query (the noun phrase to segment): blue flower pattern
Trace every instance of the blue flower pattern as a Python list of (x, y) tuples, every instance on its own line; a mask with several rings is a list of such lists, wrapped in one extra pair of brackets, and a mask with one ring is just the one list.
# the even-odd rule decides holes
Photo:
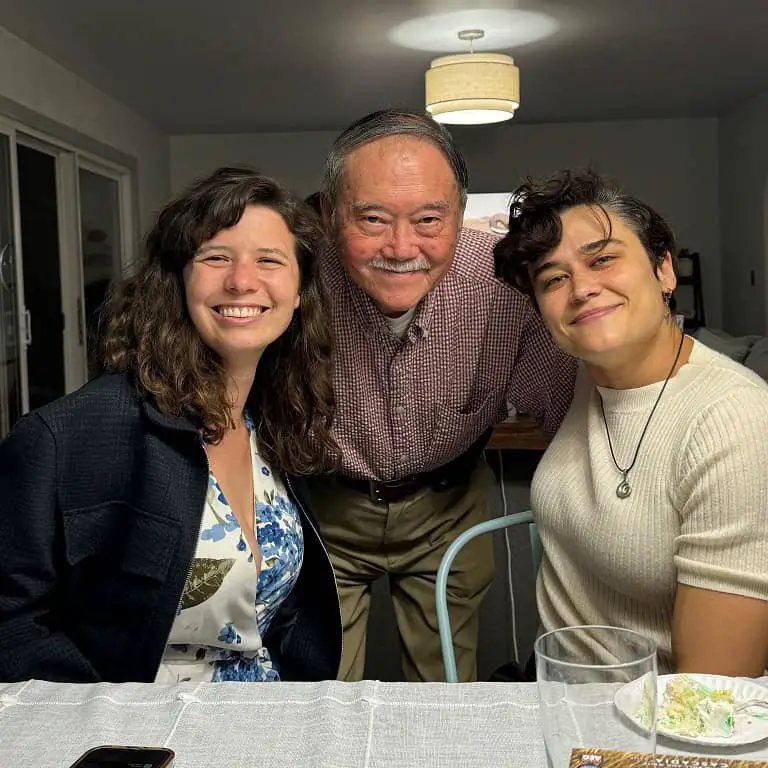
[(256, 515), (259, 522), (259, 545), (261, 549), (263, 563), (272, 563), (282, 560), (290, 565), (289, 569), (263, 568), (258, 579), (256, 607), (260, 628), (269, 626), (279, 606), (274, 597), (287, 589), (286, 578), (292, 570), (300, 567), (303, 553), (303, 542), (293, 537), (285, 537), (281, 522), (290, 512), (291, 503), (282, 495), (276, 494), (256, 504)]
[[(255, 497), (255, 532), (261, 556), (261, 563), (258, 579), (248, 576), (253, 572), (253, 557), (238, 523), (215, 477), (211, 473), (196, 557), (207, 563), (222, 559), (234, 562), (215, 591), (198, 605), (178, 612), (161, 667), (166, 679), (159, 672), (157, 679), (166, 681), (168, 674), (178, 680), (192, 680), (270, 682), (279, 680), (279, 674), (261, 641), (281, 604), (296, 583), (303, 559), (303, 538), (300, 519), (281, 482), (261, 460), (257, 453), (253, 423), (246, 413), (246, 424), (250, 430)], [(248, 594), (253, 595), (249, 604), (242, 601)], [(250, 614), (243, 608), (251, 604)]]
[(233, 644), (242, 643), (242, 638), (236, 631), (232, 622), (228, 622), (225, 626), (219, 633), (218, 640), (226, 643)]
[(238, 652), (223, 653), (214, 664), (213, 682), (276, 682), (280, 680), (278, 672), (272, 665), (266, 648), (250, 657)]
[[(240, 528), (240, 527), (234, 515), (231, 511), (226, 513), (223, 518), (218, 515), (214, 512), (216, 523), (206, 529), (202, 529), (200, 535), (201, 540), (209, 540), (214, 542), (221, 541), (229, 533)], [(209, 490), (212, 485), (215, 496), (220, 503), (228, 507), (226, 500), (214, 477), (209, 476)]]

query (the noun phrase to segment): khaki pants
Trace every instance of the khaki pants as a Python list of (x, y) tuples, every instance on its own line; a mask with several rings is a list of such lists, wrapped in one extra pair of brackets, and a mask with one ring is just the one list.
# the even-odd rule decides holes
[[(396, 622), (403, 652), (402, 665), (406, 681), (444, 681), (444, 670), (436, 621), (435, 586), (437, 571), (443, 555), (450, 544), (463, 531), (487, 518), (486, 495), (492, 475), (486, 464), (482, 461), (466, 485), (443, 491), (424, 490), (397, 503), (374, 503), (367, 495), (345, 487), (331, 478), (314, 478), (311, 485), (313, 508), (334, 566), (339, 590), (344, 630), (340, 680), (357, 681), (364, 676), (366, 639), (372, 582), (388, 573)], [(448, 581), (448, 605), (451, 621), (459, 681), (473, 681), (477, 678), (476, 659), (480, 605), (493, 577), (493, 553), (491, 536), (482, 536), (468, 543), (455, 558)]]

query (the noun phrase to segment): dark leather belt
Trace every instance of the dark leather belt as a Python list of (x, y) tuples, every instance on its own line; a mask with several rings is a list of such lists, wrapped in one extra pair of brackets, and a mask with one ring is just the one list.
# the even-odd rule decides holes
[(352, 477), (340, 474), (335, 474), (335, 480), (341, 485), (367, 495), (374, 503), (395, 503), (428, 487), (438, 492), (448, 490), (467, 483), (479, 460), (491, 434), (490, 428), (461, 455), (447, 464), (430, 471), (390, 481), (378, 481)]

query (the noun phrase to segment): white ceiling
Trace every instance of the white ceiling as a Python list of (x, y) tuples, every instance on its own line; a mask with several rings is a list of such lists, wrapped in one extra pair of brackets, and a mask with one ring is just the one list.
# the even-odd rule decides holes
[(402, 49), (387, 41), (390, 28), (413, 17), (460, 9), (520, 8), (548, 12), (558, 21), (560, 29), (549, 39), (503, 52), (513, 55), (521, 71), (521, 106), (515, 121), (538, 122), (718, 115), (768, 88), (768, 0), (479, 0), (211, 0), (0, 0), (1, 25), (170, 133), (194, 133), (337, 129), (368, 112), (389, 104), (423, 109), (423, 73), (434, 53)]

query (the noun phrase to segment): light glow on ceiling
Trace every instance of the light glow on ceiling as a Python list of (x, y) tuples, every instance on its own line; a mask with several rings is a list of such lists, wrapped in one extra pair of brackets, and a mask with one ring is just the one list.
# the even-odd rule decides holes
[(388, 38), (392, 43), (405, 48), (434, 52), (457, 53), (467, 52), (468, 46), (463, 46), (457, 37), (459, 31), (476, 28), (483, 29), (485, 36), (474, 44), (474, 51), (495, 51), (520, 47), (546, 38), (558, 31), (559, 25), (553, 17), (539, 12), (511, 9), (478, 9), (457, 11), (432, 15), (409, 20), (394, 27), (388, 34)]

